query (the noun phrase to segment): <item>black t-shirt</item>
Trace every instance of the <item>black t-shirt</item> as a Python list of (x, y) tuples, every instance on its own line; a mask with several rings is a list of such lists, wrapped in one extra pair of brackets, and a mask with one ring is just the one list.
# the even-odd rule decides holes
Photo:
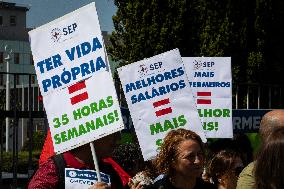
[[(171, 182), (170, 182), (168, 177), (166, 177), (164, 178), (160, 180), (159, 180), (152, 185), (146, 187), (145, 189), (178, 189), (174, 187)], [(214, 185), (210, 183), (206, 182), (199, 178), (197, 178), (196, 183), (196, 187), (195, 185), (194, 189), (216, 189), (218, 188)]]

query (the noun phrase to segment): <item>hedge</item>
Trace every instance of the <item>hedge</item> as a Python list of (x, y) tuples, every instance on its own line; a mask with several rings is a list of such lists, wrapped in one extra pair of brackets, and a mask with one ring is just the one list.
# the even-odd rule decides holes
[[(17, 173), (24, 173), (24, 174), (28, 173), (29, 159), (29, 152), (27, 151), (20, 151), (22, 152), (18, 152), (18, 158), (17, 169)], [(3, 157), (1, 167), (1, 171), (4, 172), (13, 172), (13, 156), (12, 152), (3, 152)], [(32, 168), (33, 170), (37, 169), (38, 165), (38, 162), (41, 151), (34, 151), (32, 154)]]

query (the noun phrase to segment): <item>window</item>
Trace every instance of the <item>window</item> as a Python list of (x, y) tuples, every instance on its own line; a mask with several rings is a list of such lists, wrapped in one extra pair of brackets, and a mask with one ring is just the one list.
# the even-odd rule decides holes
[(31, 78), (31, 84), (35, 84), (35, 75), (32, 75)]
[(16, 16), (10, 16), (10, 26), (15, 26), (16, 24)]
[(19, 64), (20, 62), (20, 57), (19, 53), (14, 53), (14, 64)]
[(17, 86), (18, 85), (20, 84), (20, 76), (18, 75), (17, 74), (15, 78), (16, 82), (15, 80)]
[(0, 52), (0, 64), (4, 62), (4, 53), (2, 52)]
[(2, 78), (4, 78), (2, 73), (0, 76), (0, 86), (3, 86), (4, 82), (4, 79)]
[(31, 53), (30, 55), (30, 64), (33, 65), (34, 65), (33, 57)]
[(0, 16), (0, 26), (4, 25), (3, 24), (3, 18), (4, 17)]

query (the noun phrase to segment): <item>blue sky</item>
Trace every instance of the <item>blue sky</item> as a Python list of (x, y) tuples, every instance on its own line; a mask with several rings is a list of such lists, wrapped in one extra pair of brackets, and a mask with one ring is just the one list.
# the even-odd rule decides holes
[(81, 7), (94, 1), (95, 1), (98, 14), (101, 27), (102, 31), (108, 31), (109, 33), (114, 30), (113, 26), (112, 17), (116, 12), (116, 8), (112, 0), (2, 0), (2, 1), (20, 4), (26, 5), (30, 7), (30, 9), (27, 13), (27, 27), (37, 27), (41, 25), (45, 24), (55, 19), (64, 15)]

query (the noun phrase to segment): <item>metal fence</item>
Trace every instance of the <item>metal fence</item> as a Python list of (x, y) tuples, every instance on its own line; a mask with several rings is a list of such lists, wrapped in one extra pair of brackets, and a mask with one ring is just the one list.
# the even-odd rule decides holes
[(284, 106), (284, 95), (283, 93), (284, 89), (284, 85), (261, 84), (252, 83), (242, 83), (234, 85), (233, 86), (233, 108), (236, 109), (282, 109)]
[[(32, 164), (33, 142), (33, 133), (38, 130), (46, 133), (48, 126), (40, 93), (39, 88), (35, 83), (34, 74), (10, 73), (12, 86), (7, 90), (8, 83), (4, 81), (0, 82), (0, 137), (1, 141), (0, 142), (0, 166), (0, 188), (24, 188), (34, 169)], [(240, 83), (242, 84), (233, 84), (232, 95), (233, 109), (276, 109), (283, 108), (284, 102), (284, 85), (256, 84)], [(28, 142), (28, 156), (27, 160), (28, 164), (28, 170), (23, 174), (18, 174), (18, 154), (24, 144)], [(12, 173), (3, 172), (2, 165), (8, 162), (3, 162), (4, 151), (12, 151), (12, 157), (11, 161), (13, 169)], [(119, 100), (122, 107), (127, 107), (122, 88), (117, 79), (115, 79), (115, 83)], [(25, 82), (19, 83), (18, 79), (20, 74), (22, 78), (26, 76)], [(0, 72), (0, 76), (3, 75), (2, 78), (6, 78), (8, 73)], [(7, 143), (7, 142), (11, 144), (11, 149)], [(7, 101), (10, 107), (7, 107)]]
[[(47, 128), (46, 120), (42, 102), (40, 98), (40, 93), (37, 85), (33, 84), (33, 80), (34, 74), (10, 73), (0, 72), (2, 80), (0, 84), (0, 108), (0, 137), (1, 141), (0, 142), (0, 188), (24, 188), (30, 175), (31, 175), (34, 169), (32, 164), (33, 142), (33, 134), (37, 129), (46, 130)], [(25, 174), (18, 174), (18, 168), (19, 152), (24, 145), (24, 143), (28, 143), (28, 156), (26, 160), (28, 163), (28, 167)], [(12, 168), (12, 172), (5, 172), (1, 169), (7, 164), (11, 164)], [(10, 154), (7, 152), (12, 152), (12, 160), (4, 162), (4, 154)], [(18, 76), (21, 76), (23, 82), (19, 84)], [(3, 78), (5, 78), (6, 82), (3, 82)], [(37, 121), (37, 125), (33, 124)], [(41, 124), (41, 128), (37, 127)], [(12, 85), (9, 85), (11, 81)]]

